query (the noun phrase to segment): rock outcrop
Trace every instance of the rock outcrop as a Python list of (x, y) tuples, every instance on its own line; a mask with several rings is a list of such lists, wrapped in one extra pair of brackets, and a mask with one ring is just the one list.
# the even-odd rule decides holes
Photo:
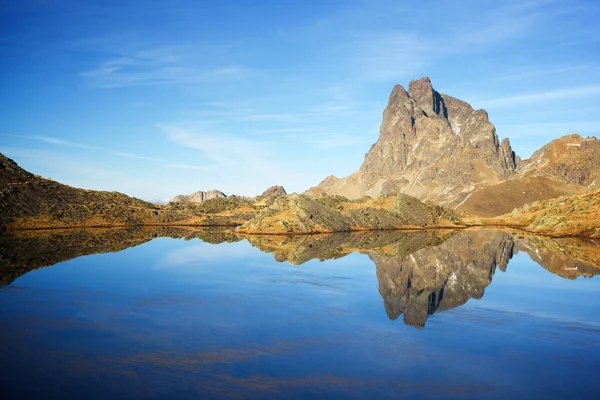
[(187, 195), (179, 195), (174, 197), (170, 202), (177, 203), (186, 202), (195, 203), (199, 203), (208, 200), (216, 198), (224, 198), (228, 197), (222, 192), (217, 190), (211, 190), (207, 191), (200, 191)]
[(340, 179), (329, 177), (314, 188), (308, 191), (309, 194), (327, 193), (356, 198), (366, 195), (374, 197), (380, 194), (395, 193), (409, 194), (423, 200), (431, 200), (441, 204), (456, 205), (461, 194), (473, 191), (475, 187), (502, 181), (514, 173), (517, 161), (507, 138), (501, 144), (485, 110), (475, 110), (467, 103), (433, 90), (429, 77), (411, 81), (408, 92), (400, 85), (394, 87), (383, 115), (379, 138), (366, 155), (363, 164), (357, 172), (348, 177)]
[(527, 225), (524, 229), (530, 232), (554, 236), (572, 236), (596, 238), (600, 238), (600, 189), (591, 192), (579, 195), (567, 196), (535, 202), (514, 210), (510, 214), (500, 217), (506, 221), (514, 220), (522, 225)]
[(287, 195), (287, 193), (283, 186), (276, 185), (269, 188), (263, 192), (261, 196), (264, 197), (276, 197), (283, 196)]
[(474, 110), (468, 103), (435, 91), (428, 77), (410, 81), (408, 92), (400, 85), (394, 87), (383, 115), (379, 138), (367, 153), (360, 169), (352, 175), (342, 178), (330, 176), (305, 193), (311, 195), (327, 194), (344, 196), (352, 199), (367, 196), (375, 197), (381, 194), (406, 193), (422, 200), (430, 200), (457, 210), (485, 217), (499, 216), (530, 202), (588, 191), (600, 186), (600, 141), (593, 137), (585, 139), (578, 135), (569, 135), (551, 142), (523, 161), (514, 153), (508, 139), (499, 140), (485, 110)]
[(461, 225), (460, 219), (452, 212), (442, 207), (431, 204), (426, 204), (408, 195), (382, 196), (376, 199), (365, 198), (352, 201), (340, 196), (327, 196), (312, 198), (307, 195), (294, 195), (277, 198), (272, 204), (261, 211), (252, 219), (236, 229), (239, 233), (290, 234), (325, 233), (370, 230), (389, 230), (410, 227), (454, 227)]

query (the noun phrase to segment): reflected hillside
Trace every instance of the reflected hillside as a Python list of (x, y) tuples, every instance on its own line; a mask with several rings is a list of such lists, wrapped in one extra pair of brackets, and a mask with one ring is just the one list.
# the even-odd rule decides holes
[(572, 238), (551, 238), (529, 234), (518, 234), (516, 244), (519, 250), (526, 252), (532, 260), (550, 272), (567, 279), (575, 279), (579, 277), (591, 277), (599, 274), (600, 270), (600, 240), (583, 240)]
[(373, 253), (397, 257), (408, 255), (424, 248), (440, 245), (455, 233), (450, 230), (434, 230), (422, 231), (375, 231), (313, 235), (284, 236), (280, 235), (249, 235), (245, 238), (255, 247), (264, 252), (272, 253), (275, 259), (280, 262), (288, 262), (294, 265), (300, 265), (308, 261), (315, 259), (322, 261), (330, 259), (336, 259), (355, 252), (369, 254)]
[(134, 229), (80, 229), (58, 230), (28, 230), (18, 231), (11, 234), (0, 235), (0, 285), (8, 284), (20, 276), (30, 271), (82, 256), (101, 253), (118, 252), (147, 242), (155, 238), (162, 237), (191, 239), (198, 238), (206, 242), (215, 244), (242, 240), (230, 231), (221, 229), (204, 230), (181, 227), (150, 227)]
[(230, 230), (177, 227), (155, 227), (136, 229), (98, 229), (23, 231), (0, 236), (0, 282), (5, 285), (29, 271), (85, 255), (119, 251), (142, 244), (158, 237), (197, 239), (214, 244), (246, 240), (254, 247), (273, 256), (276, 261), (300, 265), (312, 260), (326, 260), (340, 258), (352, 253), (366, 254), (375, 263), (379, 289), (387, 315), (392, 321), (402, 316), (405, 324), (423, 328), (429, 315), (463, 305), (471, 298), (480, 299), (497, 270), (506, 271), (511, 258), (520, 251), (527, 253), (530, 258), (550, 272), (564, 278), (591, 277), (600, 273), (600, 241), (572, 239), (555, 239), (527, 234), (520, 231), (491, 229), (398, 231), (375, 231), (319, 235), (273, 236), (254, 235), (242, 237)]

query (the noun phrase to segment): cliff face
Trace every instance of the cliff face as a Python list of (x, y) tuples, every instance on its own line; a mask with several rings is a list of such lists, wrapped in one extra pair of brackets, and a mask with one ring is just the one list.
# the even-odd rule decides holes
[(366, 155), (363, 164), (357, 172), (345, 178), (328, 177), (305, 193), (312, 195), (325, 193), (357, 198), (367, 195), (373, 197), (383, 194), (405, 193), (423, 200), (430, 200), (454, 209), (486, 217), (498, 216), (530, 202), (587, 191), (600, 185), (600, 141), (593, 137), (585, 139), (578, 135), (569, 135), (551, 142), (523, 161), (514, 153), (507, 138), (500, 142), (485, 110), (474, 110), (468, 103), (435, 91), (428, 77), (410, 82), (408, 91), (398, 85), (393, 89), (383, 115), (379, 138)]
[(475, 110), (467, 103), (434, 90), (429, 79), (425, 77), (411, 82), (407, 91), (400, 85), (394, 87), (384, 112), (378, 141), (372, 146), (359, 170), (348, 178), (336, 179), (330, 177), (310, 192), (343, 195), (350, 198), (400, 192), (414, 196), (422, 200), (431, 200), (444, 204), (456, 202), (461, 193), (466, 193), (481, 185), (499, 182), (512, 174), (516, 167), (516, 158), (507, 138), (501, 144), (485, 110)]

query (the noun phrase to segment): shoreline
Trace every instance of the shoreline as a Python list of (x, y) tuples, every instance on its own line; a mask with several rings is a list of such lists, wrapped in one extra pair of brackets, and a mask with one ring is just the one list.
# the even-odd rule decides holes
[(90, 229), (94, 230), (107, 229), (140, 229), (158, 227), (168, 228), (207, 229), (211, 229), (230, 230), (240, 236), (278, 236), (282, 237), (316, 235), (327, 235), (345, 233), (376, 232), (396, 232), (400, 231), (413, 232), (417, 231), (464, 230), (473, 228), (506, 229), (539, 236), (551, 238), (571, 238), (587, 240), (598, 240), (598, 238), (582, 235), (555, 235), (544, 233), (540, 233), (524, 229), (528, 225), (522, 224), (474, 223), (476, 224), (466, 224), (454, 226), (429, 226), (425, 227), (408, 225), (391, 229), (390, 228), (374, 229), (354, 229), (343, 231), (319, 232), (291, 232), (287, 233), (275, 232), (257, 232), (235, 231), (241, 224), (200, 225), (194, 224), (141, 224), (137, 225), (125, 224), (89, 225), (65, 226), (27, 227), (13, 227), (7, 226), (0, 234), (9, 234), (21, 232), (28, 232), (43, 231), (47, 232), (56, 231), (68, 231)]

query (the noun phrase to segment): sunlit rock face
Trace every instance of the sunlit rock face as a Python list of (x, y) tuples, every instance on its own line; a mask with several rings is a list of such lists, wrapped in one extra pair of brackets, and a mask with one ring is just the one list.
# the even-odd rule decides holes
[(341, 178), (330, 176), (305, 192), (310, 195), (326, 194), (357, 198), (364, 196), (376, 197), (381, 194), (406, 194), (480, 216), (489, 217), (501, 215), (530, 202), (588, 191), (600, 186), (600, 141), (593, 137), (584, 138), (576, 134), (564, 136), (547, 144), (523, 161), (515, 154), (507, 138), (500, 141), (486, 111), (474, 109), (466, 102), (436, 91), (427, 76), (410, 82), (408, 90), (400, 85), (394, 86), (383, 114), (378, 140), (367, 152), (362, 166), (352, 175)]
[(341, 195), (351, 198), (401, 192), (426, 200), (449, 204), (456, 200), (458, 195), (472, 190), (473, 186), (501, 181), (513, 173), (516, 167), (516, 160), (507, 138), (501, 144), (485, 110), (475, 110), (467, 103), (447, 95), (441, 94), (434, 89), (428, 77), (410, 81), (408, 92), (400, 85), (395, 86), (384, 111), (379, 138), (366, 155), (363, 164), (355, 174), (342, 179), (328, 178), (308, 193), (322, 192)]

